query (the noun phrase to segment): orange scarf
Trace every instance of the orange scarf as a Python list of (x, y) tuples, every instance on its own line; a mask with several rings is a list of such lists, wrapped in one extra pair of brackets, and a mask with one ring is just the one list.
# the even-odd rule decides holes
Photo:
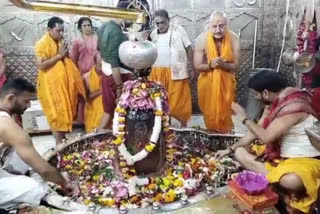
[[(86, 133), (90, 133), (91, 132), (100, 125), (101, 119), (104, 113), (104, 111), (102, 99), (102, 95), (100, 95), (90, 102), (88, 101), (86, 102), (84, 112), (84, 120)], [(102, 89), (101, 82), (101, 78), (96, 72), (95, 67), (93, 67), (88, 73), (84, 75), (90, 92), (94, 92)]]
[[(234, 73), (220, 68), (216, 68), (211, 71), (203, 72), (200, 73), (198, 81), (198, 92), (199, 106), (203, 114), (207, 129), (211, 131), (215, 131), (225, 133), (230, 131), (233, 127), (233, 123), (231, 117), (232, 113), (231, 108), (231, 104), (234, 100), (235, 94), (235, 85), (236, 85)], [(232, 50), (232, 45), (231, 36), (230, 32), (226, 32), (221, 45), (221, 58), (228, 62), (233, 62), (234, 58)], [(208, 33), (206, 50), (208, 63), (214, 59), (219, 56), (218, 52), (212, 33)]]

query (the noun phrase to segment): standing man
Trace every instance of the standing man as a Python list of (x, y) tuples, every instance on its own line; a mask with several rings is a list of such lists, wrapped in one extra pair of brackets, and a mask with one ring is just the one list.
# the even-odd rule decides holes
[(112, 120), (117, 101), (121, 95), (123, 84), (126, 81), (133, 78), (132, 73), (128, 70), (123, 68), (126, 67), (120, 62), (119, 53), (119, 48), (121, 43), (128, 39), (122, 31), (121, 27), (124, 23), (123, 20), (111, 20), (111, 21), (104, 23), (98, 31), (98, 48), (101, 54), (102, 60), (102, 68), (103, 72), (102, 77), (102, 95), (104, 110), (104, 114), (99, 125), (98, 129), (106, 129)]
[(165, 10), (159, 10), (155, 12), (155, 22), (157, 27), (158, 28), (151, 33), (151, 39), (158, 49), (158, 57), (152, 68), (150, 76), (151, 81), (159, 82), (164, 86), (168, 93), (169, 99), (170, 115), (181, 122), (182, 127), (187, 127), (187, 121), (191, 118), (192, 111), (191, 92), (189, 82), (189, 77), (187, 63), (188, 57), (192, 64), (193, 58), (193, 53), (190, 41), (184, 29), (180, 26), (176, 24), (170, 23), (168, 12)]
[(199, 35), (196, 41), (195, 45), (194, 68), (200, 72), (198, 80), (198, 101), (200, 109), (203, 113), (206, 126), (209, 131), (214, 131), (224, 133), (230, 132), (233, 127), (233, 123), (231, 117), (232, 113), (231, 109), (231, 105), (235, 97), (235, 85), (236, 87), (235, 74), (239, 65), (240, 45), (239, 38), (232, 31), (228, 30), (228, 22), (225, 13), (218, 11), (214, 11), (210, 17), (210, 26), (208, 31), (206, 31)]
[[(16, 123), (12, 117), (13, 114), (21, 115), (27, 108), (30, 104), (30, 100), (34, 97), (35, 89), (33, 85), (27, 81), (19, 78), (20, 79), (10, 79), (4, 84), (0, 93), (0, 181), (0, 209), (5, 209), (16, 208), (21, 204), (26, 203), (35, 206), (39, 206), (41, 201), (44, 200), (48, 203), (62, 209), (69, 209), (62, 203), (64, 198), (51, 191), (45, 181), (51, 181), (61, 186), (63, 191), (70, 194), (73, 188), (61, 175), (58, 170), (45, 161), (36, 151), (28, 134)], [(27, 177), (26, 172), (31, 169), (37, 173), (30, 173), (31, 175)], [(74, 204), (80, 209), (85, 207), (77, 204)]]
[(39, 71), (37, 86), (38, 97), (44, 112), (58, 144), (65, 137), (65, 133), (72, 131), (72, 124), (76, 115), (77, 111), (78, 97), (81, 96), (85, 99), (85, 91), (82, 80), (81, 75), (76, 66), (68, 56), (68, 44), (63, 40), (64, 26), (63, 20), (58, 17), (52, 17), (48, 22), (48, 30), (44, 36), (36, 43), (35, 48), (37, 59), (37, 63)]

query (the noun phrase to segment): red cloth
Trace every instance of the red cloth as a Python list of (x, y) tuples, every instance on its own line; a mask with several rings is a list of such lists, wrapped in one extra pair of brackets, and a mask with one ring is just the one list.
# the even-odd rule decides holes
[[(293, 88), (286, 88), (272, 104), (271, 109), (269, 115), (265, 119), (263, 123), (263, 128), (266, 129), (271, 123), (274, 119), (290, 114), (301, 112), (305, 112), (313, 115), (317, 115), (311, 105), (311, 94), (304, 90)], [(265, 150), (264, 154), (267, 160), (272, 163), (273, 160), (281, 158), (280, 155), (280, 143), (281, 142), (277, 141), (272, 143), (267, 144), (266, 150)]]
[[(316, 29), (307, 29), (307, 30), (309, 33), (308, 38), (304, 39), (303, 36), (304, 32), (306, 31), (305, 28), (306, 27), (304, 22), (302, 21), (298, 29), (297, 38), (297, 47), (299, 54), (305, 53), (309, 53), (314, 55), (316, 51), (316, 42), (318, 35)], [(312, 81), (313, 77), (314, 69), (308, 73), (302, 74), (302, 87), (309, 89), (310, 89), (312, 85)], [(308, 49), (304, 50), (304, 44), (306, 39), (307, 41), (307, 48)], [(313, 20), (313, 24), (317, 24), (314, 22)]]
[[(102, 97), (104, 109), (104, 112), (109, 113), (107, 114), (113, 115), (114, 111), (116, 107), (116, 85), (114, 79), (112, 75), (108, 76), (107, 76), (103, 74), (102, 77), (101, 84), (102, 82)], [(133, 79), (133, 75), (129, 73), (125, 74), (121, 74), (121, 78), (123, 83), (129, 80)]]
[(316, 88), (315, 88), (313, 92), (312, 101), (312, 106), (315, 111), (317, 115), (317, 117), (320, 121), (320, 87)]

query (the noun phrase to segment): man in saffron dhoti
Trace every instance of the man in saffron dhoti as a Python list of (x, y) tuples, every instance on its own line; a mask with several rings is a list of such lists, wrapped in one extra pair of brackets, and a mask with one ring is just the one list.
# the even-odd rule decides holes
[(151, 39), (158, 49), (158, 56), (155, 63), (152, 67), (152, 71), (149, 77), (151, 81), (159, 82), (164, 86), (168, 93), (169, 99), (170, 116), (180, 121), (183, 127), (187, 126), (187, 122), (190, 118), (192, 113), (192, 105), (187, 62), (188, 58), (192, 64), (193, 58), (193, 53), (190, 41), (185, 31), (181, 26), (170, 22), (168, 12), (164, 10), (159, 10), (155, 12), (155, 22), (158, 28), (151, 33)]
[(58, 144), (65, 137), (65, 133), (72, 131), (72, 124), (76, 115), (77, 111), (78, 97), (82, 96), (85, 99), (85, 91), (82, 80), (81, 75), (76, 66), (68, 56), (68, 45), (63, 39), (64, 27), (63, 20), (57, 17), (52, 17), (48, 22), (48, 30), (42, 38), (36, 43), (35, 48), (38, 69), (37, 94), (45, 115)]
[(200, 109), (203, 114), (206, 127), (210, 131), (214, 131), (224, 133), (230, 132), (233, 127), (233, 123), (231, 117), (232, 113), (231, 108), (231, 104), (234, 100), (235, 96), (235, 88), (236, 84), (235, 77), (235, 72), (237, 71), (239, 63), (240, 47), (239, 39), (233, 32), (228, 29), (228, 24), (227, 19), (224, 13), (220, 11), (214, 11), (210, 18), (210, 28), (198, 36), (195, 43), (194, 66), (196, 70), (200, 72), (198, 79), (198, 102)]
[[(249, 131), (248, 133), (235, 144), (225, 150), (218, 151), (216, 155), (218, 159), (225, 155), (235, 151), (235, 156), (245, 168), (261, 173), (265, 174), (271, 184), (279, 184), (282, 189), (280, 193), (286, 193), (285, 200), (289, 213), (311, 213), (311, 209), (317, 200), (320, 183), (320, 152), (311, 143), (305, 133), (304, 129), (309, 126), (312, 126), (314, 121), (317, 121), (315, 112), (311, 104), (311, 95), (306, 91), (295, 88), (287, 87), (284, 79), (276, 72), (265, 70), (254, 75), (248, 82), (248, 86), (252, 91), (256, 98), (261, 100), (266, 104), (271, 104), (266, 109), (258, 124), (248, 119), (244, 110), (240, 105), (233, 103), (232, 108), (238, 117), (239, 116)], [(254, 144), (250, 150), (250, 144), (256, 140), (260, 140), (263, 145), (259, 146)]]

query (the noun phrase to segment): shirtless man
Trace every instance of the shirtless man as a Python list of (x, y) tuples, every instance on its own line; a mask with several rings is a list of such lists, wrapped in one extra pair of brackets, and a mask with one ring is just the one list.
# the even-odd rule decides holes
[(235, 94), (235, 73), (237, 70), (239, 65), (240, 45), (239, 38), (232, 31), (228, 30), (228, 23), (225, 13), (218, 11), (212, 13), (210, 20), (210, 25), (209, 29), (199, 35), (195, 42), (194, 65), (195, 69), (200, 72), (198, 79), (198, 101), (200, 109), (203, 113), (206, 126), (209, 131), (213, 131), (225, 133), (230, 132), (233, 126), (231, 118), (231, 104), (234, 100)]
[[(72, 186), (62, 177), (58, 170), (45, 161), (36, 151), (29, 136), (12, 118), (12, 114), (17, 114), (22, 115), (29, 105), (30, 101), (35, 96), (35, 89), (33, 85), (26, 80), (18, 78), (19, 79), (9, 79), (3, 86), (0, 93), (0, 181), (0, 209), (10, 209), (19, 206), (19, 204), (26, 203), (37, 207), (43, 199), (50, 204), (57, 202), (57, 200), (61, 202), (62, 197), (52, 192), (44, 181), (50, 181), (61, 186), (63, 191), (67, 194), (71, 194), (73, 190)], [(33, 173), (29, 176), (25, 176), (30, 169), (38, 173)], [(54, 204), (61, 209), (66, 207), (59, 207), (59, 204)]]
[[(249, 132), (235, 144), (225, 150), (221, 150), (217, 152), (215, 157), (219, 159), (227, 154), (235, 152), (235, 158), (247, 169), (265, 174), (270, 183), (275, 183), (280, 185), (283, 189), (282, 193), (288, 193), (285, 197), (290, 213), (310, 213), (312, 206), (317, 201), (320, 184), (320, 153), (310, 142), (304, 131), (305, 127), (312, 126), (313, 122), (317, 120), (314, 116), (315, 112), (311, 106), (311, 95), (305, 91), (295, 88), (287, 87), (285, 80), (278, 73), (271, 71), (265, 70), (256, 74), (249, 79), (248, 86), (256, 97), (268, 105), (263, 115), (258, 124), (248, 119), (245, 111), (240, 105), (233, 103), (232, 108), (235, 114), (242, 120), (244, 125), (248, 128)], [(263, 145), (258, 149), (250, 148), (250, 144), (258, 139)]]

